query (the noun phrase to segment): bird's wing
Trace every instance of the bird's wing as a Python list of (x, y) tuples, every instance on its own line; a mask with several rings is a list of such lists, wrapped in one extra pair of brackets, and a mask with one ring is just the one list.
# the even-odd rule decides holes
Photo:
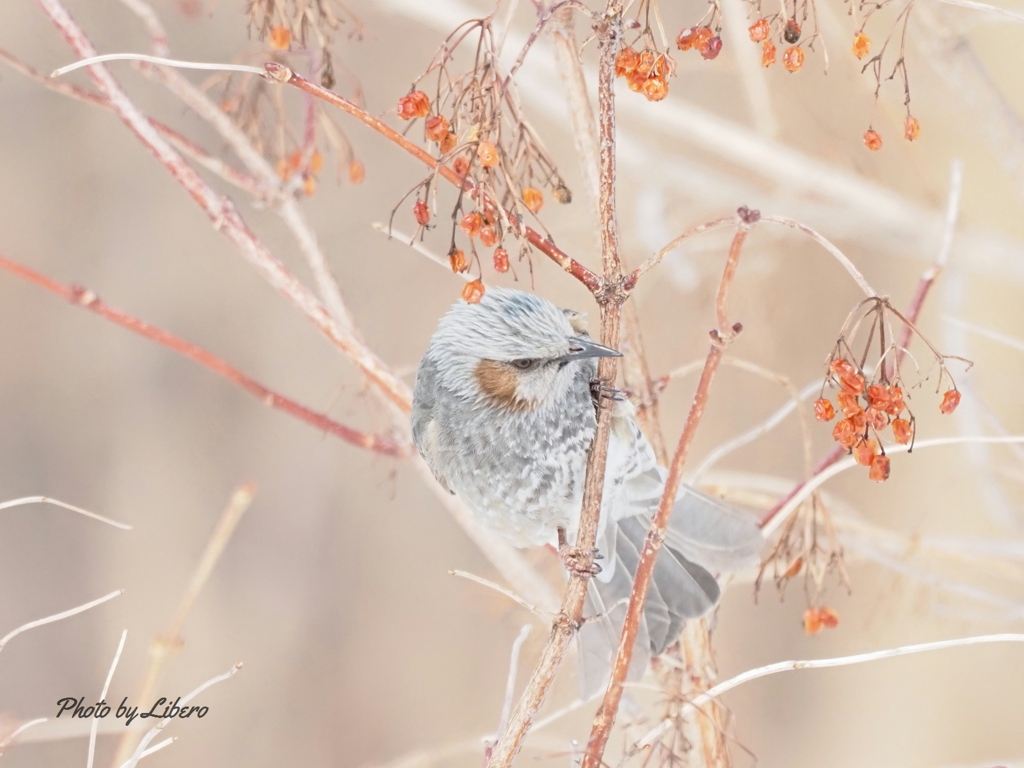
[(432, 471), (436, 479), (449, 493), (454, 494), (445, 476), (439, 470), (440, 465), (438, 439), (439, 426), (436, 419), (436, 395), (438, 387), (435, 364), (429, 357), (424, 357), (417, 372), (414, 388), (411, 412), (411, 424), (414, 443), (417, 449)]
[[(753, 516), (683, 484), (677, 497), (666, 534), (666, 543), (685, 557), (715, 572), (735, 571), (757, 564), (764, 540)], [(656, 509), (663, 493), (667, 472), (658, 464), (652, 448), (632, 418), (632, 406), (627, 403), (618, 403), (613, 417), (608, 472), (612, 476), (606, 483), (606, 497), (610, 499), (611, 516), (616, 520), (649, 513)]]

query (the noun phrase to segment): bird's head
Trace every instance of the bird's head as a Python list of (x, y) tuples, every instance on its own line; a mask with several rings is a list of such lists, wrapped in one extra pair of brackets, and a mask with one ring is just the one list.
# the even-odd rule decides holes
[(592, 377), (596, 369), (595, 357), (620, 356), (619, 352), (592, 342), (586, 330), (586, 317), (580, 313), (559, 308), (545, 299), (517, 290), (489, 289), (478, 304), (458, 303), (442, 319), (432, 339), (429, 353), (436, 366), (439, 383), (454, 394), (514, 411), (530, 410), (559, 402), (574, 384), (582, 369)]

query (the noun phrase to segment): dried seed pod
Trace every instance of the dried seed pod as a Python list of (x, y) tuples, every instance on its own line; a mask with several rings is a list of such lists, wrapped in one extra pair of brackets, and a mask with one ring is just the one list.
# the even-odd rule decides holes
[(763, 42), (762, 55), (762, 60), (761, 62), (763, 67), (768, 67), (776, 63), (776, 47), (771, 40), (766, 40)]
[(878, 482), (882, 482), (888, 479), (890, 474), (890, 461), (888, 456), (884, 455), (877, 455), (872, 460), (869, 471), (869, 478), (874, 481)]
[(803, 65), (805, 58), (804, 51), (797, 45), (786, 50), (783, 56), (783, 64), (787, 71), (794, 73), (798, 71)]
[(534, 187), (527, 187), (522, 190), (522, 198), (524, 203), (529, 210), (536, 214), (542, 207), (544, 202), (543, 193), (538, 189)]
[(864, 144), (870, 151), (877, 151), (881, 149), (883, 143), (879, 134), (874, 130), (869, 128), (864, 134), (862, 138)]
[(495, 270), (501, 273), (506, 273), (509, 269), (509, 256), (507, 250), (501, 246), (495, 249), (493, 256), (493, 263)]
[(852, 45), (852, 52), (858, 59), (862, 59), (867, 56), (870, 50), (871, 44), (870, 38), (862, 32), (858, 32), (855, 36)]
[(458, 273), (465, 272), (468, 268), (468, 264), (463, 250), (453, 246), (450, 250), (448, 254), (452, 271)]
[(944, 414), (951, 414), (955, 411), (959, 404), (961, 399), (961, 393), (955, 389), (953, 390), (949, 390), (944, 394), (943, 399), (940, 405), (940, 411)]
[(450, 132), (450, 125), (448, 120), (442, 115), (432, 115), (427, 118), (424, 125), (425, 134), (428, 139), (435, 142), (440, 142), (444, 140)]

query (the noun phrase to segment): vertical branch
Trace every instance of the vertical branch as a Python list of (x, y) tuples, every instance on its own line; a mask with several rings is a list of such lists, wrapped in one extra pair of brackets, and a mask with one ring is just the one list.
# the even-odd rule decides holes
[[(544, 702), (571, 641), (582, 621), (584, 604), (590, 576), (585, 567), (591, 564), (596, 539), (604, 481), (611, 417), (610, 408), (599, 408), (597, 430), (589, 453), (579, 529), (576, 543), (583, 568), (570, 573), (563, 601), (536, 669), (514, 709), (507, 725), (491, 753), (489, 768), (508, 768), (518, 753), (540, 707)], [(604, 16), (594, 27), (600, 46), (599, 75), (599, 200), (603, 279), (593, 290), (601, 312), (601, 339), (603, 344), (617, 347), (621, 307), (626, 295), (622, 288), (621, 260), (619, 255), (615, 197), (615, 158), (614, 63), (618, 45), (622, 3), (609, 0)], [(616, 374), (616, 358), (605, 357), (599, 361), (598, 378), (612, 382)]]
[(722, 358), (724, 348), (741, 329), (739, 323), (729, 327), (726, 302), (729, 287), (736, 270), (741, 251), (749, 226), (757, 221), (759, 214), (740, 208), (737, 226), (719, 288), (716, 304), (719, 327), (711, 331), (711, 344), (688, 417), (671, 463), (664, 491), (641, 554), (608, 687), (593, 724), (582, 768), (600, 768), (604, 751), (621, 701), (623, 686), (630, 664), (656, 559), (664, 540), (665, 532), (681, 481), (682, 469), (706, 406), (711, 385)]

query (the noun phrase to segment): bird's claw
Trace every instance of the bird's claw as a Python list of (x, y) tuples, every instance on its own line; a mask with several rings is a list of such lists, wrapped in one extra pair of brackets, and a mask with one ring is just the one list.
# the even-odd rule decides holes
[(602, 572), (602, 567), (595, 561), (604, 557), (597, 549), (590, 550), (588, 558), (586, 550), (566, 544), (560, 546), (558, 551), (564, 566), (569, 573), (580, 575), (588, 575), (595, 576)]
[(595, 378), (590, 381), (591, 396), (595, 403), (599, 405), (605, 405), (607, 401), (616, 402), (621, 402), (625, 400), (624, 394), (619, 390), (614, 387), (605, 379)]

